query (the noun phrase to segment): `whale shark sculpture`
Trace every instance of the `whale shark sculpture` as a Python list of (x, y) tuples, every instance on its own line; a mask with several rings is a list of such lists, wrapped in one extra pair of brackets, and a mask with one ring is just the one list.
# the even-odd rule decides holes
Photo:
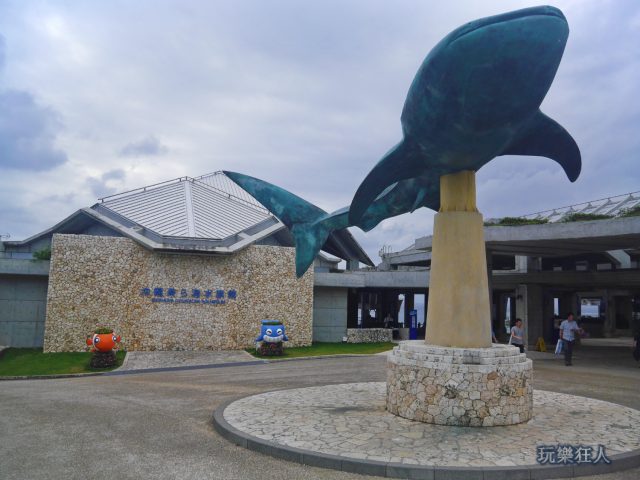
[[(256, 199), (285, 224), (293, 236), (296, 247), (296, 273), (299, 278), (304, 274), (313, 261), (332, 231), (343, 229), (353, 225), (349, 223), (349, 209), (345, 207), (329, 213), (288, 191), (265, 181), (246, 175), (225, 170), (223, 173)], [(419, 198), (420, 192), (429, 190), (431, 186), (417, 178), (404, 180), (385, 189), (369, 207), (356, 226), (368, 232), (384, 219), (412, 211), (421, 206), (437, 209), (437, 205), (424, 204), (431, 197), (425, 196)]]
[[(539, 108), (554, 78), (564, 50), (569, 31), (565, 16), (556, 8), (542, 5), (473, 21), (454, 30), (436, 45), (423, 62), (409, 90), (401, 116), (404, 139), (377, 163), (361, 184), (352, 201), (349, 214), (351, 224), (357, 224), (373, 200), (389, 185), (406, 178), (437, 174), (442, 175), (468, 170), (476, 171), (498, 155), (528, 155), (549, 157), (559, 163), (571, 181), (576, 181), (581, 169), (580, 152), (576, 143), (563, 127), (542, 113)], [(425, 194), (439, 197), (439, 186)]]
[(565, 16), (556, 8), (542, 5), (473, 21), (451, 32), (433, 48), (420, 67), (410, 87), (401, 117), (403, 140), (390, 150), (369, 173), (357, 190), (350, 206), (329, 213), (283, 189), (252, 177), (232, 172), (223, 172), (264, 205), (289, 228), (296, 242), (296, 273), (300, 277), (311, 264), (331, 231), (353, 226), (369, 231), (384, 219), (412, 211), (423, 206), (435, 210), (440, 209), (440, 176), (468, 170), (476, 171), (499, 155), (527, 155), (548, 157), (559, 163), (571, 181), (576, 181), (581, 169), (580, 152), (574, 140), (564, 128), (541, 112), (539, 108), (554, 78), (564, 50), (569, 31)]

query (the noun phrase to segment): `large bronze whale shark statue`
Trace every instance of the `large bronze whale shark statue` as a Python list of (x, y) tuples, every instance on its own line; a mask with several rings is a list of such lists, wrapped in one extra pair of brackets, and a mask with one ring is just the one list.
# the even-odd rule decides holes
[(403, 139), (377, 163), (358, 188), (350, 206), (329, 214), (285, 190), (254, 178), (231, 172), (224, 172), (266, 207), (290, 229), (296, 241), (296, 269), (299, 276), (304, 273), (332, 230), (353, 226), (368, 231), (384, 219), (424, 206), (438, 211), (440, 203), (440, 176), (468, 170), (476, 171), (499, 155), (526, 155), (547, 157), (559, 163), (571, 181), (576, 181), (581, 169), (580, 152), (574, 140), (564, 128), (541, 112), (539, 108), (554, 78), (564, 50), (569, 31), (565, 16), (556, 8), (542, 5), (473, 21), (451, 32), (432, 49), (417, 72), (408, 93), (401, 117)]

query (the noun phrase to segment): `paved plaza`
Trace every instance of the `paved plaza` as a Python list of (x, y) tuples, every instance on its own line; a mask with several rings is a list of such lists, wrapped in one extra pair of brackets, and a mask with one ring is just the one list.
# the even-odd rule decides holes
[[(272, 442), (286, 450), (300, 449), (306, 452), (369, 461), (375, 465), (381, 463), (438, 467), (536, 467), (537, 445), (606, 446), (606, 457), (633, 452), (640, 458), (640, 411), (595, 399), (539, 390), (534, 392), (534, 419), (522, 424), (489, 428), (453, 427), (410, 421), (386, 412), (386, 383), (371, 382), (294, 389), (264, 393), (244, 398), (234, 402), (224, 409), (224, 420), (234, 429), (251, 438)], [(598, 448), (593, 448), (593, 459)]]
[(128, 353), (122, 366), (117, 371), (126, 371), (171, 368), (202, 366), (255, 362), (257, 359), (245, 351), (238, 350), (236, 351), (142, 351)]
[[(118, 375), (65, 379), (0, 381), (0, 478), (9, 480), (22, 479), (180, 479), (253, 479), (276, 478), (299, 479), (362, 479), (375, 477), (297, 464), (269, 456), (234, 445), (215, 431), (212, 422), (213, 412), (226, 403), (249, 396), (273, 391), (349, 383), (383, 382), (386, 376), (384, 355), (304, 360), (146, 373), (123, 373)], [(536, 389), (594, 398), (640, 410), (640, 370), (626, 347), (583, 347), (576, 350), (573, 368), (564, 367), (562, 359), (550, 354), (531, 353), (534, 363), (534, 385)], [(640, 478), (640, 468), (590, 478), (603, 480)], [(550, 432), (547, 442), (555, 441), (554, 433)]]

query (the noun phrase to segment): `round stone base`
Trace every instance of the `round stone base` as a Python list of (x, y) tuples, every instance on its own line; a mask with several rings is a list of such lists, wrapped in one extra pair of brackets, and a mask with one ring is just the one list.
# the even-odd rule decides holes
[(386, 408), (391, 413), (412, 420), (441, 425), (464, 426), (491, 426), (512, 425), (528, 421), (533, 415), (532, 362), (514, 346), (493, 344), (492, 348), (454, 348), (429, 345), (421, 341), (406, 341), (401, 343), (388, 355)]

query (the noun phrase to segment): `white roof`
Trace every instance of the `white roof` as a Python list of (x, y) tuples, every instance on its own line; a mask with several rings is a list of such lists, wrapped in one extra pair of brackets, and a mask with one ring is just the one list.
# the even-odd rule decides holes
[(103, 214), (106, 210), (119, 215), (161, 236), (215, 239), (221, 240), (239, 233), (273, 217), (267, 210), (254, 200), (236, 196), (237, 187), (221, 171), (197, 179), (186, 177), (101, 199), (97, 206)]
[(560, 221), (567, 215), (578, 213), (608, 215), (614, 216), (619, 214), (624, 210), (632, 208), (640, 205), (640, 192), (633, 192), (612, 197), (609, 197), (582, 203), (529, 214), (523, 216), (524, 218), (539, 219), (545, 219), (552, 223)]

